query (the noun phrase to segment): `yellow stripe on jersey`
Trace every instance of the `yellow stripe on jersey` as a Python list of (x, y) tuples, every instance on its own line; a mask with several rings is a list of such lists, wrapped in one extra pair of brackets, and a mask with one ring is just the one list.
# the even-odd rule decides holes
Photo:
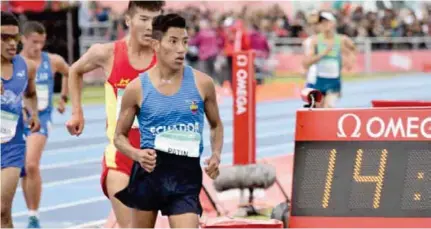
[(117, 105), (117, 100), (115, 92), (113, 86), (109, 82), (105, 82), (105, 106), (107, 118), (107, 127), (106, 132), (109, 142), (108, 146), (106, 147), (105, 154), (105, 159), (107, 167), (112, 168), (116, 168), (117, 166), (115, 162), (116, 160), (116, 153), (117, 149), (115, 147), (113, 142), (115, 131), (117, 119), (116, 115)]

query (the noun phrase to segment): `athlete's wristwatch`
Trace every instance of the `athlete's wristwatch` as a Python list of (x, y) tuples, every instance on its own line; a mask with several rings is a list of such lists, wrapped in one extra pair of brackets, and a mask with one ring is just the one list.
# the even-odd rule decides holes
[(61, 98), (66, 104), (68, 101), (68, 96), (64, 95), (62, 95)]

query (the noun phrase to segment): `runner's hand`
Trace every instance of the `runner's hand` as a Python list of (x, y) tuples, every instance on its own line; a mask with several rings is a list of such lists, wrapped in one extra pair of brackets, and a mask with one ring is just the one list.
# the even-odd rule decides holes
[(84, 128), (84, 122), (85, 124), (84, 118), (82, 113), (78, 113), (76, 114), (72, 114), (72, 117), (66, 122), (66, 126), (70, 134), (73, 135), (79, 136), (82, 132)]
[(58, 105), (57, 109), (60, 114), (63, 114), (65, 110), (65, 101), (62, 99), (60, 99)]
[(220, 159), (219, 158), (216, 154), (212, 154), (211, 157), (205, 160), (205, 165), (208, 165), (205, 167), (205, 171), (210, 178), (213, 179), (217, 178), (217, 177), (219, 174), (219, 168), (218, 168), (220, 163)]
[(38, 117), (39, 116), (34, 116), (32, 115), (28, 121), (29, 127), (32, 133), (36, 132), (40, 130), (40, 121)]
[(334, 46), (334, 42), (332, 41), (328, 41), (326, 44), (326, 50), (324, 52), (325, 55), (328, 55), (332, 50)]
[(151, 172), (155, 169), (156, 163), (156, 159), (157, 155), (155, 150), (151, 149), (141, 149), (143, 150), (136, 151), (136, 152), (133, 159), (138, 162), (140, 163), (141, 167), (145, 169), (146, 171), (150, 173)]

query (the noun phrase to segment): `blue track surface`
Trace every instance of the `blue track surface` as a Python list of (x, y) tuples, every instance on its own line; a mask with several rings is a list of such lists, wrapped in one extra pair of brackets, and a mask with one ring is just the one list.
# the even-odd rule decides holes
[[(67, 132), (64, 126), (65, 121), (70, 117), (70, 108), (65, 115), (54, 114), (54, 127), (42, 158), (43, 189), (40, 212), (42, 226), (52, 228), (68, 227), (92, 221), (102, 220), (106, 218), (110, 211), (110, 206), (109, 202), (102, 193), (99, 180), (100, 176), (102, 155), (107, 141), (105, 135), (105, 115), (104, 106), (89, 106), (84, 108), (86, 122), (84, 133), (79, 137), (71, 137)], [(338, 107), (370, 107), (372, 99), (412, 99), (431, 100), (431, 75), (410, 75), (389, 79), (379, 79), (343, 84), (343, 98), (338, 102)], [(295, 118), (295, 111), (302, 106), (302, 102), (298, 100), (285, 100), (283, 101), (261, 103), (257, 105), (257, 158), (279, 155), (293, 150), (293, 145)], [(232, 105), (231, 101), (226, 101), (221, 105), (220, 112), (225, 125), (225, 141), (222, 159), (222, 163), (232, 163)], [(15, 227), (25, 227), (27, 223), (27, 211), (23, 197), (21, 188), (18, 189), (13, 205), (13, 215)], [(207, 126), (204, 134), (206, 139), (205, 146), (209, 146), (209, 137)], [(209, 155), (209, 147), (205, 147), (204, 158)]]

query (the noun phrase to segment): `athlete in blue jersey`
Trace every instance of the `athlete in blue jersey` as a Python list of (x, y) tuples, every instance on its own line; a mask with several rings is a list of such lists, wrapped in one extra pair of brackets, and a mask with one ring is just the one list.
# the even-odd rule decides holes
[[(207, 166), (204, 171), (213, 179), (217, 177), (219, 173), (218, 169), (223, 142), (223, 125), (220, 119), (214, 84), (212, 78), (184, 64), (184, 60), (188, 44), (188, 37), (185, 19), (176, 14), (169, 14), (156, 17), (153, 21), (153, 47), (156, 53), (158, 62), (155, 66), (131, 82), (125, 89), (115, 135), (114, 142), (117, 149), (131, 158), (135, 161), (128, 187), (115, 196), (126, 205), (133, 209), (132, 214), (132, 228), (149, 228), (154, 227), (158, 210), (169, 217), (170, 227), (175, 228), (179, 227), (194, 228), (199, 227), (199, 216), (203, 211), (198, 197), (202, 187), (202, 170), (200, 164), (200, 157), (203, 150), (203, 136), (204, 118), (207, 117), (211, 133), (211, 142), (212, 156), (205, 161)], [(127, 137), (136, 116), (139, 126), (141, 141), (140, 149), (133, 148)]]
[(26, 142), (27, 147), (26, 154), (25, 167), (22, 173), (23, 178), (22, 183), (23, 192), (29, 213), (29, 219), (28, 228), (40, 228), (37, 211), (40, 203), (42, 183), (39, 168), (41, 156), (44, 149), (51, 126), (51, 119), (53, 108), (54, 80), (54, 76), (57, 72), (63, 74), (61, 94), (57, 110), (62, 114), (65, 110), (65, 105), (67, 102), (67, 79), (69, 67), (65, 61), (60, 55), (42, 52), (46, 39), (46, 31), (44, 27), (41, 23), (34, 21), (27, 21), (23, 27), (23, 36), (22, 38), (23, 48), (20, 54), (25, 57), (34, 61), (37, 65), (36, 80), (36, 85), (38, 101), (39, 120), (42, 126), (38, 132), (32, 133), (28, 128), (24, 129), (27, 137)]
[(15, 16), (11, 13), (1, 11), (1, 99), (1, 132), (0, 130), (1, 143), (1, 228), (9, 228), (13, 227), (12, 217), (11, 213), (12, 203), (19, 179), (21, 169), (24, 165), (25, 155), (25, 149), (24, 128), (25, 124), (23, 119), (22, 106), (23, 101), (28, 108), (30, 112), (28, 123), (32, 132), (38, 131), (40, 127), (37, 109), (37, 101), (35, 81), (35, 75), (36, 67), (34, 62), (16, 54), (19, 40), (19, 25)]
[(310, 47), (307, 51), (304, 61), (304, 65), (308, 68), (315, 64), (316, 68), (316, 79), (314, 84), (314, 88), (320, 90), (324, 96), (322, 107), (327, 108), (335, 107), (335, 102), (341, 95), (341, 85), (342, 55), (344, 53), (354, 53), (356, 50), (355, 46), (352, 40), (345, 35), (337, 34), (335, 29), (336, 21), (335, 17), (330, 12), (320, 12), (319, 17), (319, 27), (320, 33), (312, 37), (310, 41)]

